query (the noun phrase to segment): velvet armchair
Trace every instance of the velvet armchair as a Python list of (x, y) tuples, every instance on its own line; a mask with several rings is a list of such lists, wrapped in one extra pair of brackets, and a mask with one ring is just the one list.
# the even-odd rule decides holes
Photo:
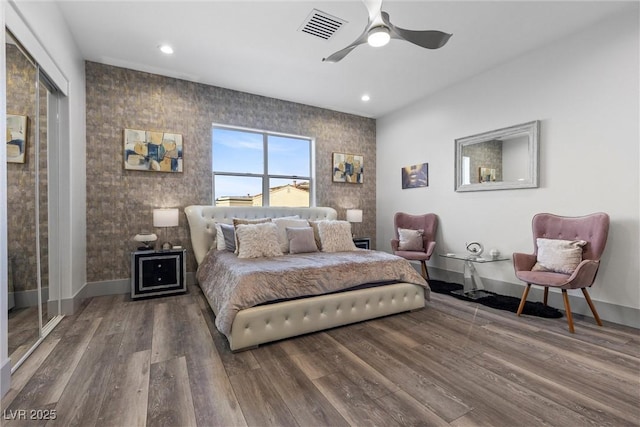
[[(561, 289), (566, 313), (569, 331), (574, 334), (573, 320), (567, 290), (572, 289), (581, 289), (585, 299), (590, 308), (596, 322), (601, 327), (602, 323), (587, 290), (594, 282), (599, 269), (601, 256), (605, 248), (610, 222), (609, 216), (605, 213), (596, 213), (579, 217), (566, 217), (545, 213), (541, 213), (534, 216), (532, 222), (534, 249), (534, 254), (513, 253), (513, 260), (516, 277), (525, 282), (526, 286), (516, 315), (521, 316), (531, 286), (536, 285), (544, 287), (544, 298), (543, 303), (547, 305), (549, 287)], [(571, 242), (579, 247), (577, 265), (574, 269), (553, 268), (549, 269), (540, 263), (541, 251), (539, 245), (544, 244), (546, 248), (549, 242), (562, 244), (562, 241)], [(546, 256), (556, 256), (553, 251), (547, 249)], [(561, 265), (556, 263), (551, 258), (551, 265)], [(559, 251), (557, 256), (562, 257), (563, 252)]]
[[(432, 213), (417, 215), (408, 214), (408, 213), (399, 212), (394, 215), (394, 232), (395, 238), (391, 240), (392, 251), (396, 255), (412, 261), (418, 261), (421, 263), (422, 275), (425, 279), (429, 279), (426, 261), (429, 260), (434, 251), (436, 243), (435, 238), (438, 223), (438, 219), (436, 215)], [(399, 233), (399, 229), (410, 230), (421, 230), (422, 244), (408, 249), (402, 246)]]

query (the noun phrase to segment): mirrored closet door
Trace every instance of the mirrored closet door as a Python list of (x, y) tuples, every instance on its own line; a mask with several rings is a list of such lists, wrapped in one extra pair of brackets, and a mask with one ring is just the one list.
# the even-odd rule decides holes
[(7, 192), (8, 274), (8, 352), (13, 369), (17, 368), (60, 319), (60, 292), (55, 255), (55, 240), (52, 235), (57, 218), (55, 203), (51, 203), (56, 185), (56, 153), (58, 133), (57, 120), (58, 97), (56, 88), (48, 80), (37, 64), (7, 30), (6, 37), (6, 71), (7, 87), (6, 91), (7, 129), (6, 141), (7, 149)]

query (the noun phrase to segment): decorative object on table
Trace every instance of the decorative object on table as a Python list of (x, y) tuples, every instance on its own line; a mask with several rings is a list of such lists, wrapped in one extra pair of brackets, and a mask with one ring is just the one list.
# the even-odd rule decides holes
[(363, 182), (363, 156), (359, 155), (340, 153), (333, 153), (333, 176), (332, 178), (333, 182), (338, 182), (362, 184)]
[(470, 243), (466, 243), (466, 249), (472, 256), (476, 257), (480, 257), (484, 250), (484, 248), (482, 244), (478, 242), (472, 242)]
[[(461, 292), (464, 285), (436, 280), (430, 280), (429, 283), (432, 292), (436, 293), (449, 295), (462, 300), (473, 301), (492, 308), (509, 311), (516, 313), (520, 302), (518, 298), (496, 294), (490, 291), (484, 291), (485, 295), (476, 299), (466, 296)], [(539, 302), (527, 302), (523, 310), (524, 314), (546, 318), (561, 318), (562, 314), (559, 310), (553, 307), (545, 305)]]
[(157, 236), (155, 233), (151, 233), (143, 230), (142, 232), (134, 236), (133, 240), (144, 244), (137, 249), (140, 251), (149, 251), (154, 249), (149, 245), (157, 240)]
[(6, 147), (7, 163), (25, 163), (26, 157), (27, 125), (28, 120), (27, 116), (7, 114), (6, 135)]
[(160, 227), (164, 228), (164, 242), (162, 245), (162, 250), (168, 250), (172, 248), (172, 244), (167, 237), (167, 227), (175, 227), (179, 225), (179, 210), (176, 208), (165, 208), (163, 209), (154, 209), (153, 214), (153, 223), (154, 227)]
[[(363, 211), (360, 209), (347, 209), (346, 214), (346, 220), (350, 223), (354, 224), (355, 223), (362, 223), (363, 221)], [(355, 233), (352, 233), (352, 236), (355, 237)]]
[(182, 135), (170, 133), (129, 129), (124, 129), (124, 168), (127, 170), (133, 170), (163, 172), (183, 172), (183, 144)]
[[(394, 230), (395, 238), (391, 239), (392, 253), (410, 261), (419, 261), (421, 265), (422, 277), (429, 281), (429, 276), (426, 263), (432, 255), (436, 245), (435, 238), (438, 223), (438, 219), (436, 215), (432, 213), (418, 215), (414, 215), (402, 212), (397, 212), (394, 216)], [(423, 243), (421, 249), (413, 251), (400, 249), (399, 229), (417, 230), (421, 230)]]
[(402, 178), (402, 189), (425, 187), (429, 186), (428, 175), (428, 163), (421, 163), (423, 164), (414, 165), (403, 167), (401, 172)]
[[(603, 325), (586, 288), (593, 285), (600, 265), (600, 259), (605, 248), (609, 230), (610, 220), (608, 214), (600, 212), (578, 217), (568, 217), (545, 213), (536, 214), (532, 220), (532, 226), (534, 241), (534, 254), (513, 253), (513, 259), (515, 274), (518, 279), (526, 283), (517, 315), (521, 316), (531, 285), (544, 286), (543, 304), (547, 304), (549, 287), (560, 288), (563, 297), (569, 332), (574, 333), (574, 327), (567, 290), (580, 288), (598, 326)], [(542, 247), (548, 250), (553, 242), (556, 249), (549, 253), (544, 253)], [(577, 260), (574, 268), (566, 268)], [(569, 235), (572, 241), (562, 240)], [(587, 242), (582, 246), (581, 241)]]
[(495, 259), (500, 257), (501, 254), (499, 250), (494, 248), (492, 249), (491, 249), (489, 253), (491, 257)]

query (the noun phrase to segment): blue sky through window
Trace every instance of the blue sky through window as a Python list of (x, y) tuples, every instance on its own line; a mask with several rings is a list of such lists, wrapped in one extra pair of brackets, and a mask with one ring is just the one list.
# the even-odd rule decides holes
[[(215, 173), (215, 197), (252, 196), (262, 193), (262, 178), (224, 175), (224, 173), (268, 175), (279, 175), (305, 177), (294, 179), (299, 183), (307, 180), (311, 173), (310, 168), (311, 143), (309, 139), (297, 138), (275, 135), (268, 135), (268, 171), (264, 171), (264, 146), (262, 133), (228, 128), (214, 127), (212, 134), (212, 168)], [(293, 183), (294, 178), (284, 180)], [(284, 181), (278, 179), (279, 184)]]

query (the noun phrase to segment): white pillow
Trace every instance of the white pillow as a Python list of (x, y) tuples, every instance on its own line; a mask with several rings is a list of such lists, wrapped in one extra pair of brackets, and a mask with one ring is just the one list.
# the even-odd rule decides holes
[(405, 251), (423, 251), (424, 249), (423, 240), (424, 230), (422, 229), (415, 230), (409, 229), (398, 228), (399, 241), (399, 245), (398, 249)]
[(278, 230), (276, 224), (269, 222), (257, 224), (240, 224), (236, 226), (235, 233), (239, 244), (238, 253), (238, 258), (253, 258), (283, 256), (278, 239)]
[(329, 220), (331, 221), (320, 221), (316, 222), (321, 243), (321, 250), (324, 252), (334, 252), (355, 251), (357, 249), (353, 241), (351, 230), (351, 224), (346, 221)]
[(537, 261), (531, 271), (548, 271), (568, 274), (572, 274), (582, 260), (583, 247), (587, 242), (583, 240), (568, 241), (568, 240), (536, 238), (538, 248), (537, 257)]
[(276, 224), (278, 228), (278, 237), (280, 245), (280, 248), (283, 253), (289, 253), (289, 240), (287, 237), (287, 228), (290, 227), (292, 228), (309, 227), (309, 222), (305, 219), (294, 219), (286, 217), (281, 218), (273, 218), (272, 222)]

